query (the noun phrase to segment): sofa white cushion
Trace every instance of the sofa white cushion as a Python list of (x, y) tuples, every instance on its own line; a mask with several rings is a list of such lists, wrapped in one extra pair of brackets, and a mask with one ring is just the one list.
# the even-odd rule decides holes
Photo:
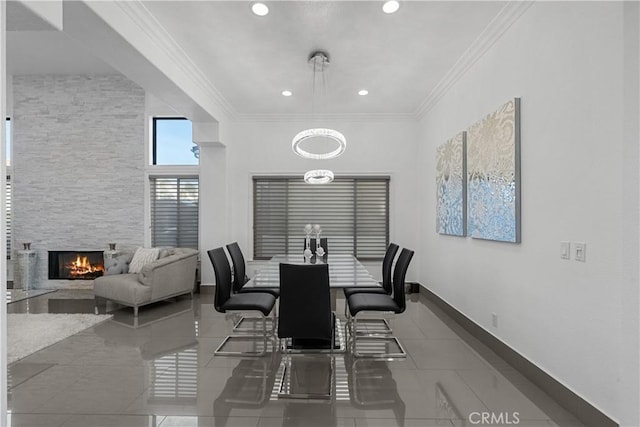
[(149, 264), (157, 260), (159, 255), (159, 248), (145, 248), (139, 247), (134, 254), (133, 258), (130, 263), (128, 273), (139, 273), (146, 264)]

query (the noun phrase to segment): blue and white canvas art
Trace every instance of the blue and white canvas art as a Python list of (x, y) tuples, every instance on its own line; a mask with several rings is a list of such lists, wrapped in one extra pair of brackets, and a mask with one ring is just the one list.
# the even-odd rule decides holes
[(437, 148), (436, 153), (436, 164), (437, 208), (436, 218), (437, 222), (436, 227), (438, 233), (447, 235), (466, 236), (466, 180), (465, 157), (466, 132), (463, 131)]
[(514, 98), (489, 115), (472, 125), (467, 131), (467, 154), (468, 232), (471, 237), (476, 238), (516, 243), (520, 243), (520, 98)]

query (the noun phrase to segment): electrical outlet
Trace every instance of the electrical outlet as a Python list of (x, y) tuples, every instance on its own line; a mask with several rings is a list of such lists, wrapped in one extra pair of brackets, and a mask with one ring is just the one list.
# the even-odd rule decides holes
[(560, 255), (561, 259), (569, 260), (570, 258), (571, 251), (570, 250), (570, 242), (566, 241), (562, 241), (560, 244)]
[(586, 243), (582, 242), (576, 242), (575, 245), (575, 260), (577, 261), (586, 262)]
[(498, 315), (496, 313), (492, 313), (492, 325), (495, 329), (496, 328), (498, 327)]

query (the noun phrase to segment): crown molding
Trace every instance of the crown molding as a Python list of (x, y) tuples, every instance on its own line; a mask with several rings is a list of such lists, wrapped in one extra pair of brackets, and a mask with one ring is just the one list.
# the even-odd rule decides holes
[(340, 113), (324, 114), (296, 113), (283, 113), (281, 114), (241, 114), (236, 117), (234, 121), (239, 122), (253, 122), (276, 123), (285, 121), (288, 122), (302, 122), (306, 123), (323, 122), (391, 122), (416, 121), (416, 116), (412, 113), (350, 113), (338, 114)]
[(238, 116), (237, 112), (176, 41), (155, 17), (146, 7), (141, 0), (113, 1), (112, 3), (118, 7), (154, 44), (184, 75), (193, 84), (218, 106), (229, 118), (234, 119)]
[(439, 101), (466, 73), (502, 36), (509, 27), (520, 18), (520, 17), (536, 0), (510, 0), (498, 13), (481, 33), (428, 95), (415, 112), (414, 117), (420, 119), (434, 107)]

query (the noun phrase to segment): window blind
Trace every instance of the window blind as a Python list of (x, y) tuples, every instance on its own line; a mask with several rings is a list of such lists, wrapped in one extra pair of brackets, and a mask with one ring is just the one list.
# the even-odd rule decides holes
[(328, 237), (328, 249), (330, 253), (349, 253), (362, 260), (375, 260), (382, 259), (389, 241), (389, 176), (382, 177), (338, 177), (331, 183), (323, 185), (312, 185), (305, 183), (301, 177), (253, 177), (254, 195), (253, 211), (254, 225), (254, 259), (268, 259), (276, 254), (302, 252), (305, 234), (304, 229), (305, 224), (320, 224), (322, 231), (321, 237)]
[(6, 256), (8, 260), (11, 259), (12, 245), (12, 187), (11, 176), (7, 174), (6, 179), (6, 190), (5, 194), (6, 210), (5, 208), (6, 216)]
[(198, 177), (189, 176), (185, 177), (150, 177), (151, 209), (151, 226), (152, 246), (157, 247), (165, 246), (198, 248), (199, 198), (199, 181)]

